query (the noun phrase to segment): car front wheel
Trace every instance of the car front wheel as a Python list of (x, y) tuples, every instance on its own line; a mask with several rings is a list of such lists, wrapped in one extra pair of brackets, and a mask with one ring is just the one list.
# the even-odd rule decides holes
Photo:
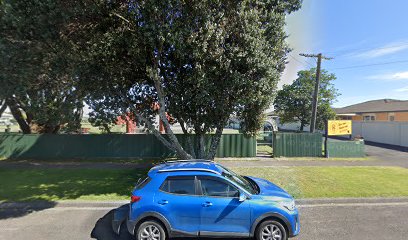
[(272, 220), (269, 220), (262, 222), (257, 229), (256, 236), (257, 240), (287, 240), (288, 236), (286, 230), (280, 222)]
[(141, 223), (137, 230), (137, 235), (136, 235), (138, 240), (165, 240), (166, 238), (165, 231), (162, 226), (162, 225), (155, 221), (147, 221), (145, 222)]

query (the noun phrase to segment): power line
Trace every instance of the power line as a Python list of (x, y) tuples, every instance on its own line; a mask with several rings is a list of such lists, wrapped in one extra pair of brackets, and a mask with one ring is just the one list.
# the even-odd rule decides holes
[(374, 66), (385, 65), (393, 64), (398, 63), (403, 63), (408, 62), (408, 60), (399, 60), (401, 61), (396, 61), (380, 63), (376, 63), (363, 65), (359, 65), (343, 67), (336, 68), (332, 68), (332, 70), (347, 69), (357, 68), (366, 67)]
[(289, 54), (292, 58), (293, 59), (304, 66), (305, 67), (313, 67), (313, 65), (306, 61), (302, 61), (298, 59), (294, 56), (291, 54)]
[[(353, 52), (361, 52), (365, 51), (380, 50), (385, 49), (396, 48), (406, 46), (408, 46), (408, 42), (405, 42), (395, 45), (383, 47), (369, 48), (359, 48), (348, 50), (342, 50), (330, 52), (327, 52), (332, 55), (336, 55), (336, 57), (340, 57), (348, 55), (353, 54)], [(338, 55), (336, 54), (339, 53), (344, 52), (346, 51), (348, 52)]]

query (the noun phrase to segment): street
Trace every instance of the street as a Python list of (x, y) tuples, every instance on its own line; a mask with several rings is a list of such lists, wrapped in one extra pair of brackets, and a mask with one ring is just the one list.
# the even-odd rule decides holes
[[(303, 202), (299, 207), (301, 215), (301, 234), (295, 240), (359, 239), (359, 240), (379, 239), (384, 240), (388, 239), (399, 240), (406, 239), (408, 232), (406, 216), (408, 216), (408, 199), (401, 199), (397, 201), (382, 199), (365, 202), (360, 200), (326, 201), (316, 201), (312, 200)], [(120, 237), (115, 235), (111, 230), (111, 221), (113, 205), (119, 206), (119, 204), (74, 203), (76, 204), (60, 204), (54, 207), (32, 212), (26, 208), (21, 209), (3, 208), (0, 212), (0, 240), (51, 239), (59, 239), (63, 240), (74, 239), (91, 239), (91, 231), (93, 239), (106, 240), (122, 240), (131, 238), (123, 228)]]

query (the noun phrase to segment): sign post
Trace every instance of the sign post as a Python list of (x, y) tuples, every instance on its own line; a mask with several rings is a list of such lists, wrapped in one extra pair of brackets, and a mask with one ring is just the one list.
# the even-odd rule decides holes
[(326, 122), (325, 131), (325, 157), (327, 158), (329, 157), (329, 153), (327, 145), (327, 142), (328, 136), (335, 136), (348, 135), (352, 135), (352, 121), (350, 120), (329, 120)]

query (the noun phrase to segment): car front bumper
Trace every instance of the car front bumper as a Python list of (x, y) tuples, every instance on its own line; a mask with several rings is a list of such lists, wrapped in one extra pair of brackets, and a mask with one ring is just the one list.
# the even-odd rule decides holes
[(291, 213), (290, 216), (291, 229), (289, 237), (293, 237), (297, 236), (300, 232), (300, 224), (298, 211), (297, 209)]

